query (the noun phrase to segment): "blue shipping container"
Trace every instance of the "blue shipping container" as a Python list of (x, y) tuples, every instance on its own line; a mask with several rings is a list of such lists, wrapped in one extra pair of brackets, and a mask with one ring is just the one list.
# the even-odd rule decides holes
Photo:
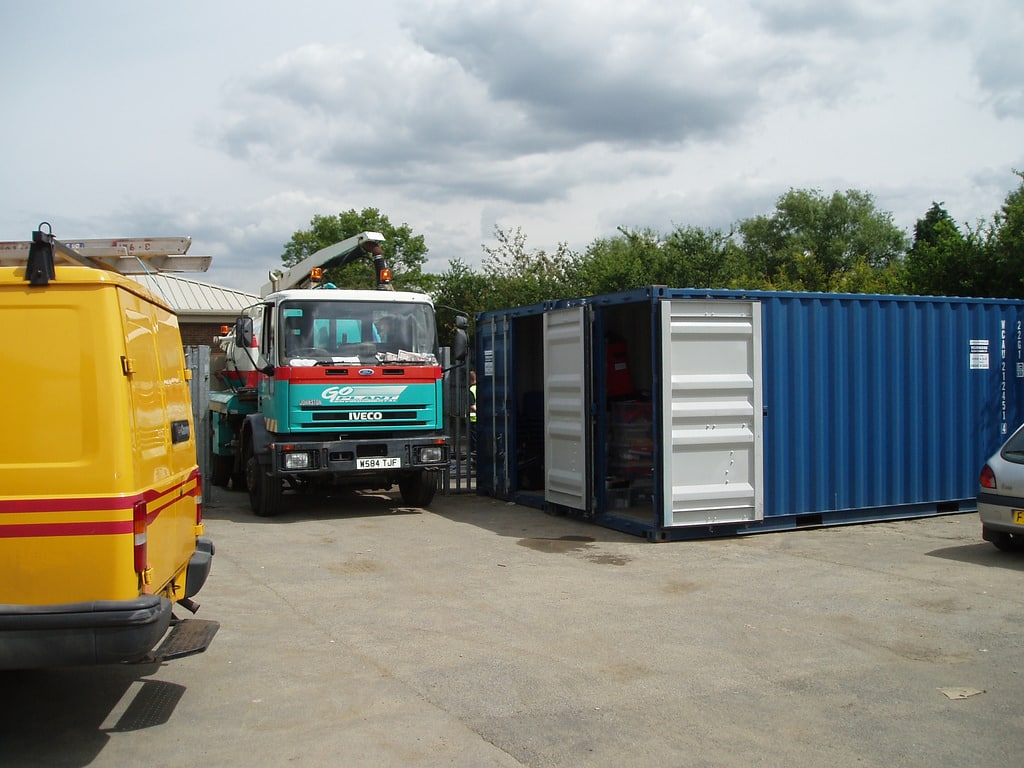
[(1024, 418), (1024, 301), (922, 297), (685, 290), (653, 288), (484, 313), (477, 317), (478, 415), (477, 492), (592, 518), (596, 523), (658, 539), (683, 538), (912, 517), (975, 509), (978, 472), (985, 460)]

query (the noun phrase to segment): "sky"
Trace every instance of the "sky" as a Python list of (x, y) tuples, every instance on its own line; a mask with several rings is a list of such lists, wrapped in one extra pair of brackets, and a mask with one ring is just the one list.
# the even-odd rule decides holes
[(1020, 0), (829, 0), (615, 0), (466, 0), (288, 1), (0, 0), (0, 69), (1, 123), (0, 240), (25, 240), (45, 220), (59, 239), (190, 235), (193, 254), (214, 257), (209, 272), (188, 277), (255, 294), (281, 260), (284, 245), (315, 216), (373, 207), (426, 239), (428, 272), (443, 273), (455, 258), (479, 270), (486, 246), (496, 246), (495, 229), (520, 229), (530, 250), (554, 251), (562, 242), (575, 251), (624, 229), (728, 228), (744, 218), (771, 214), (788, 189), (863, 190), (908, 233), (935, 201), (965, 226), (993, 218), (1024, 169), (1024, 8)]

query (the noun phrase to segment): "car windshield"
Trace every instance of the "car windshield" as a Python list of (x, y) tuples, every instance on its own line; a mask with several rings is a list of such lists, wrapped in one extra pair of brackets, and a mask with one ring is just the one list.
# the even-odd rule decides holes
[(298, 359), (311, 361), (316, 364), (347, 363), (369, 364), (374, 362), (437, 365), (438, 341), (432, 308), (424, 303), (364, 302), (315, 300), (286, 302), (281, 305), (280, 322), (282, 330), (280, 338), (282, 360)]

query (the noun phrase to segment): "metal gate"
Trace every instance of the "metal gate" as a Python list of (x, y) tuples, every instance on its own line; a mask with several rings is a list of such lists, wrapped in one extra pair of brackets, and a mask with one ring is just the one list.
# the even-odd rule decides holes
[(191, 371), (191, 378), (189, 382), (194, 428), (194, 438), (197, 454), (197, 461), (202, 478), (202, 488), (206, 502), (211, 500), (213, 495), (213, 485), (211, 481), (211, 462), (210, 385), (210, 346), (186, 346), (184, 350), (186, 368)]

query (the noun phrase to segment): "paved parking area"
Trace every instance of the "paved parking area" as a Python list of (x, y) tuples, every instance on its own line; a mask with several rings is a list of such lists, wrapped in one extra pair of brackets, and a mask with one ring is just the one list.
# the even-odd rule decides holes
[(199, 615), (223, 624), (208, 652), (157, 665), (1, 673), (0, 761), (6, 766), (340, 765), (345, 766), (952, 766), (1019, 767), (1024, 748), (1024, 556), (1008, 555), (981, 541), (976, 514), (692, 542), (652, 543), (577, 521), (471, 494), (437, 497), (430, 511), (403, 508), (394, 496), (353, 494), (323, 504), (297, 499), (291, 513), (268, 521), (250, 516), (244, 497), (220, 491), (207, 509), (207, 528), (218, 549)]

